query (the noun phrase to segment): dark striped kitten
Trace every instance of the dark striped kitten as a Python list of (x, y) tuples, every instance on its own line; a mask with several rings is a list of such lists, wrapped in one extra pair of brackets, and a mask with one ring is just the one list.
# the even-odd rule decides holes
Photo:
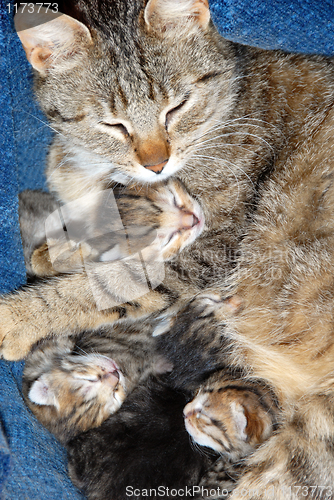
[(99, 427), (79, 435), (67, 443), (70, 476), (75, 485), (82, 489), (89, 500), (123, 500), (129, 496), (141, 500), (148, 497), (157, 500), (161, 498), (181, 498), (181, 490), (188, 488), (187, 497), (194, 498), (192, 487), (197, 485), (206, 471), (216, 459), (215, 454), (207, 455), (192, 446), (183, 423), (182, 410), (187, 400), (184, 393), (169, 386), (168, 379), (152, 377), (136, 388), (125, 401), (120, 409)]

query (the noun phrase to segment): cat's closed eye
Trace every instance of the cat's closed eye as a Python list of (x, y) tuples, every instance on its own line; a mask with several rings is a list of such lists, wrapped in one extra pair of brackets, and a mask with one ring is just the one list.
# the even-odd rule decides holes
[(165, 124), (166, 129), (168, 130), (168, 128), (171, 123), (175, 118), (180, 110), (185, 106), (188, 101), (189, 97), (189, 95), (183, 99), (180, 104), (171, 109), (166, 113)]
[(103, 126), (110, 129), (110, 130), (118, 132), (124, 135), (126, 138), (130, 136), (130, 134), (126, 126), (120, 123), (114, 123), (116, 124), (104, 122), (100, 122)]

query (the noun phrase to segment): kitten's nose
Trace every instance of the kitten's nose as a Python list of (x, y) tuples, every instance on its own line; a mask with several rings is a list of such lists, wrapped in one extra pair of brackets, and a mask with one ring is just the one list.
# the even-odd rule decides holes
[(184, 418), (189, 418), (196, 415), (199, 411), (196, 407), (195, 409), (191, 403), (188, 403), (184, 408), (183, 412)]
[(112, 387), (116, 387), (119, 382), (120, 376), (119, 378), (119, 373), (116, 371), (112, 372), (109, 372), (103, 375), (102, 380), (103, 378), (103, 381)]
[(160, 163), (155, 165), (144, 165), (144, 169), (145, 168), (154, 172), (157, 174), (160, 174), (167, 163), (168, 161), (168, 159)]
[(181, 217), (181, 228), (184, 229), (190, 229), (199, 223), (199, 219), (196, 216), (196, 215), (190, 212), (184, 212)]

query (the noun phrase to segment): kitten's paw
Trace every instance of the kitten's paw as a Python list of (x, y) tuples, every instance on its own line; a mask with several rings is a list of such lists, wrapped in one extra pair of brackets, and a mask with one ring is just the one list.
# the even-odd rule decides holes
[(23, 334), (23, 325), (15, 322), (11, 309), (6, 303), (0, 304), (0, 316), (1, 320), (0, 327), (0, 356), (9, 361), (16, 361), (24, 358), (29, 352), (33, 344), (35, 343), (34, 336), (28, 336), (26, 330)]
[(213, 315), (218, 318), (228, 316), (235, 314), (240, 311), (243, 303), (242, 299), (236, 295), (225, 298), (218, 294), (214, 293), (207, 294), (203, 294), (199, 295), (194, 299), (193, 303), (193, 307), (195, 308), (197, 317), (207, 317)]

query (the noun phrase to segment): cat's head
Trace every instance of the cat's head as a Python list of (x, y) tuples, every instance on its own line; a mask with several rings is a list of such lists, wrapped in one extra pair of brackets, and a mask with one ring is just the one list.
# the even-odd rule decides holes
[(234, 461), (240, 459), (251, 452), (272, 434), (276, 416), (268, 407), (265, 394), (259, 392), (251, 387), (244, 386), (228, 385), (224, 382), (220, 384), (218, 379), (214, 376), (214, 382), (210, 381), (202, 386), (193, 400), (184, 407), (184, 416), (186, 429), (194, 441), (203, 446), (210, 448)]
[[(221, 39), (211, 22), (208, 0), (114, 0), (81, 6), (85, 24), (67, 15), (57, 16), (50, 11), (46, 14), (41, 8), (39, 14), (18, 13), (15, 19), (16, 28), (28, 58), (36, 73), (36, 93), (42, 107), (57, 133), (58, 143), (66, 154), (65, 168), (72, 162), (78, 170), (89, 179), (115, 180), (126, 183), (133, 179), (149, 183), (160, 181), (172, 175), (185, 165), (198, 150), (200, 143), (210, 138), (209, 131), (216, 128), (222, 118), (228, 116), (235, 97), (233, 78), (235, 67), (232, 46)], [(49, 175), (63, 162), (64, 158), (61, 154), (54, 162)]]
[(120, 407), (125, 398), (127, 391), (127, 381), (115, 361), (104, 355), (93, 353), (74, 353), (75, 342), (70, 339), (57, 339), (57, 342), (46, 342), (43, 347), (35, 350), (28, 359), (25, 367), (23, 388), (27, 403), (33, 412), (42, 423), (62, 441), (66, 441), (67, 437), (99, 425)]

